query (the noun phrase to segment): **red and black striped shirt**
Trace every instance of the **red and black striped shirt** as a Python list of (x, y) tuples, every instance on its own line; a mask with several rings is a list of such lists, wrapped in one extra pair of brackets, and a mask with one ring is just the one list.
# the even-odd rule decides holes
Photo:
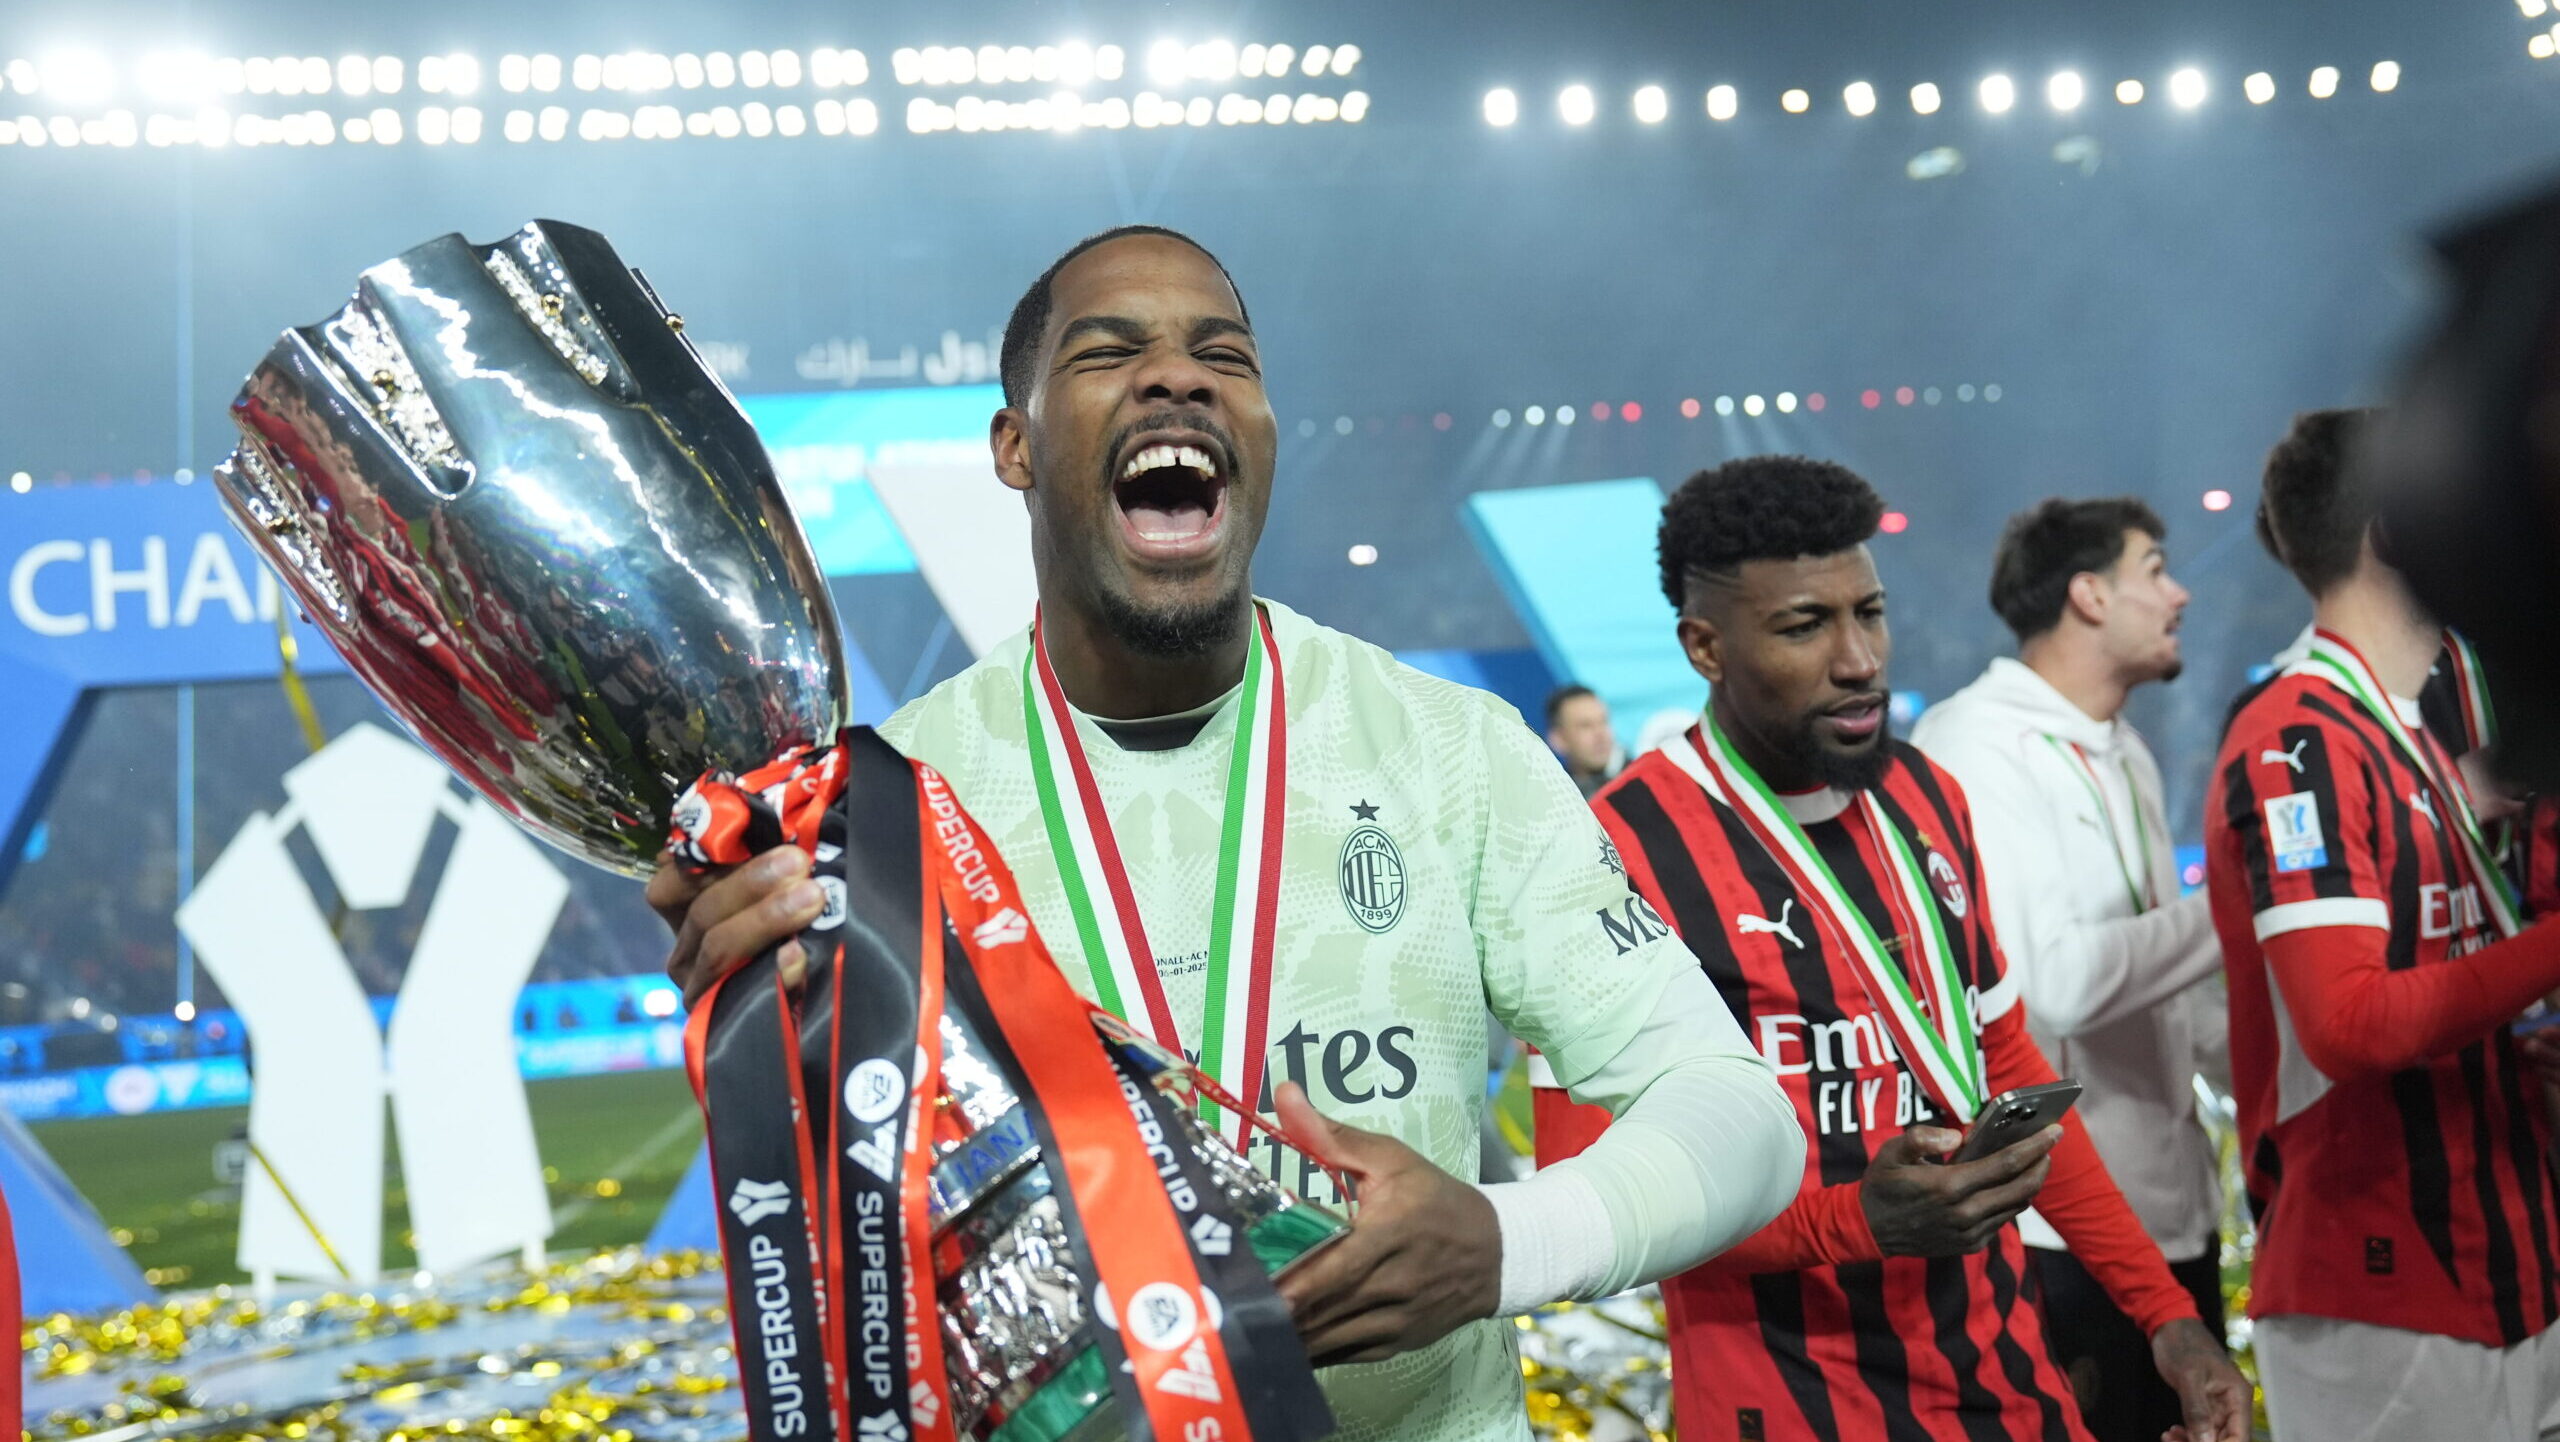
[(2328, 1316), (2506, 1346), (2540, 1333), (2556, 1317), (2560, 1216), (2547, 1163), (2549, 1136), (2534, 1081), (2504, 1026), (2409, 1064), (2330, 1076), (2313, 1059), (2342, 1024), (2333, 989), (2365, 975), (2396, 974), (2447, 963), (2497, 941), (2478, 879), (2467, 873), (2445, 787), (2461, 785), (2451, 759), (2407, 707), (2401, 719), (2431, 755), (2424, 769), (2348, 694), (2320, 676), (2286, 673), (2248, 701), (2226, 731), (2206, 812), (2209, 885), (2230, 984), (2231, 1050), (2249, 1198), (2259, 1226), (2250, 1313)]
[[(1947, 1124), (1895, 1048), (1852, 958), (1836, 953), (1826, 929), (1737, 815), (1658, 750), (1636, 761), (1593, 801), (1640, 894), (1678, 929), (1745, 1030), (1776, 1068), (1810, 1141), (1803, 1192), (1785, 1215), (1732, 1252), (1663, 1284), (1673, 1323), (1675, 1401), (1684, 1438), (1803, 1439), (1880, 1438), (1896, 1442), (2077, 1442), (2087, 1437), (2042, 1332), (2016, 1228), (1978, 1254), (1941, 1258), (1883, 1257), (1865, 1221), (1860, 1184), (1877, 1149), (1909, 1124)], [(2052, 1078), (2025, 1031), (1990, 928), (1969, 816), (1957, 784), (1914, 749), (1896, 742), (1878, 793), (1884, 813), (1931, 877), (1994, 1092)], [(2097, 1256), (2092, 1268), (2122, 1281), (2147, 1327), (2193, 1311), (2074, 1124), (2038, 1206), (2056, 1201)], [(1920, 918), (1901, 915), (1885, 859), (1861, 812), (1834, 795), (1789, 801), (1848, 896), (1897, 956), (1909, 954)]]

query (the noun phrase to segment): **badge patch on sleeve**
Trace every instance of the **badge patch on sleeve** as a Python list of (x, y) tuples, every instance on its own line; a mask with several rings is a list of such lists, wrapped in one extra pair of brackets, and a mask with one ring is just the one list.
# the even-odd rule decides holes
[(2267, 800), (2263, 805), (2276, 871), (2293, 872), (2323, 867), (2328, 859), (2315, 793), (2304, 791)]

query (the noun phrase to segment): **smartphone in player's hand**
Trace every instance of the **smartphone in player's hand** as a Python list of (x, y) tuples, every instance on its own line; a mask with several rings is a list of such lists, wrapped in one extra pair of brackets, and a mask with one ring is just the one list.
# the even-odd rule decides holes
[(2064, 1079), (1996, 1094), (1983, 1106), (1950, 1161), (1960, 1163), (1982, 1159), (2026, 1139), (2061, 1120), (2084, 1089), (2076, 1080)]

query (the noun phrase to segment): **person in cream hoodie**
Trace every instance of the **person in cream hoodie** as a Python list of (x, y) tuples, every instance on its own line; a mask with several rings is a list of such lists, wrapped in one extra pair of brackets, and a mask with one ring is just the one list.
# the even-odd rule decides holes
[[(1979, 679), (1921, 716), (1912, 740), (1963, 785), (1973, 811), (1995, 925), (2025, 998), (2029, 1028), (2058, 1073), (2085, 1086), (2077, 1108), (2109, 1171), (2216, 1333), (2222, 1320), (2215, 1157), (2196, 1114), (2195, 1078), (2201, 1073), (2227, 1087), (2227, 1035), (2218, 946), (2204, 894), (2180, 897), (2158, 767), (2141, 737), (2120, 714), (2135, 687), (2176, 677), (2181, 665), (2177, 627), (2189, 594), (2168, 574), (2161, 519), (2138, 499), (2048, 500), (2010, 520), (1995, 556), (1990, 602), (2019, 638), (2019, 657), (1995, 659)], [(2099, 1439), (2155, 1439), (2180, 1420), (2176, 1397), (2153, 1375), (2139, 1332), (2032, 1211), (2020, 1223), (2046, 1301), (2053, 1343)]]

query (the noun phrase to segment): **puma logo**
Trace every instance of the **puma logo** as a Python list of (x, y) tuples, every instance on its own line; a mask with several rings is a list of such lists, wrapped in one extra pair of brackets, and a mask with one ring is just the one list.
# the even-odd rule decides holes
[(2262, 750), (2259, 760), (2261, 764), (2284, 764), (2297, 775), (2304, 774), (2305, 769), (2302, 760), (2301, 754), (2308, 741), (2307, 737), (2296, 742), (2293, 747), (2285, 751), (2270, 749)]
[(2432, 796), (2427, 790), (2422, 788), (2413, 791), (2410, 795), (2410, 802), (2413, 808), (2425, 816), (2432, 829), (2442, 832), (2442, 823), (2437, 814)]
[(1792, 930), (1789, 921), (1792, 912), (1793, 898), (1788, 898), (1782, 908), (1780, 917), (1774, 921), (1753, 914), (1738, 914), (1735, 920), (1739, 935), (1770, 934), (1783, 938), (1791, 947), (1802, 949), (1803, 944)]

